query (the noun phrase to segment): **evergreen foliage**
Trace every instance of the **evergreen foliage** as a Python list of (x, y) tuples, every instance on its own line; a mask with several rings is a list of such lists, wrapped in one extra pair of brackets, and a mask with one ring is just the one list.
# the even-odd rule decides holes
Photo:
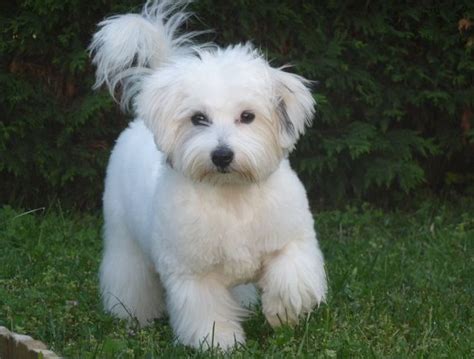
[[(472, 128), (474, 100), (474, 5), (469, 1), (407, 3), (403, 2), (279, 1), (236, 0), (231, 2), (200, 0), (190, 6), (199, 15), (189, 24), (192, 29), (214, 28), (215, 33), (202, 40), (213, 40), (222, 45), (250, 40), (262, 49), (275, 66), (291, 63), (295, 72), (315, 81), (314, 92), (318, 105), (318, 113), (313, 126), (299, 143), (291, 160), (310, 191), (312, 199), (335, 205), (349, 197), (378, 200), (409, 192), (424, 186), (436, 191), (451, 186), (466, 190), (474, 177), (474, 132)], [(0, 202), (24, 201), (24, 205), (35, 205), (53, 197), (82, 206), (96, 206), (100, 200), (105, 166), (113, 141), (127, 121), (105, 91), (95, 93), (91, 89), (94, 69), (90, 66), (86, 49), (96, 25), (104, 16), (139, 9), (142, 1), (19, 0), (0, 4)]]

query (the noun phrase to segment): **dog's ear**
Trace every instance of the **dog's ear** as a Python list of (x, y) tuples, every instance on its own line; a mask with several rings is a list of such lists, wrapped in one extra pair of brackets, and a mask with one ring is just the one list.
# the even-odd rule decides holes
[(180, 81), (171, 68), (162, 68), (152, 75), (144, 79), (141, 91), (137, 95), (134, 100), (134, 107), (138, 118), (142, 119), (149, 130), (153, 133), (155, 142), (159, 150), (167, 154), (169, 154), (176, 143), (177, 129), (179, 125), (180, 121), (175, 121), (177, 109), (184, 101), (179, 91), (180, 85)]
[(311, 82), (300, 76), (286, 72), (281, 69), (274, 69), (275, 109), (275, 113), (279, 126), (281, 146), (289, 151), (293, 149), (300, 135), (304, 133), (306, 127), (311, 125), (314, 112), (315, 101), (308, 86)]

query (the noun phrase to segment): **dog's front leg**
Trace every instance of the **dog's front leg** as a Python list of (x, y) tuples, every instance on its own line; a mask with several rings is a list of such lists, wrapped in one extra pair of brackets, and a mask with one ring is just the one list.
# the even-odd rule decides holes
[(262, 305), (263, 311), (270, 325), (274, 327), (284, 324), (295, 325), (298, 321), (300, 314), (311, 312), (314, 306), (325, 300), (327, 288), (323, 257), (316, 240), (312, 238), (304, 240), (295, 240), (289, 243), (275, 254), (271, 256), (265, 261), (263, 273), (259, 283), (262, 290)]
[(240, 307), (232, 297), (228, 289), (213, 276), (198, 277), (187, 275), (172, 275), (165, 282), (167, 297), (167, 303), (171, 324), (177, 339), (180, 343), (197, 348), (207, 349), (213, 347), (219, 347), (225, 350), (229, 349), (238, 343), (245, 343), (244, 332), (240, 323), (241, 319), (247, 314), (246, 310)]

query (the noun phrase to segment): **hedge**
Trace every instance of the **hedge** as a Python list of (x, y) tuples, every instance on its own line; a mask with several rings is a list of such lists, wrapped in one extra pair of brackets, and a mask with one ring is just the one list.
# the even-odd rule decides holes
[[(204, 0), (195, 2), (189, 7), (198, 15), (189, 22), (189, 29), (213, 28), (215, 33), (202, 36), (203, 41), (212, 40), (222, 45), (252, 40), (276, 66), (291, 63), (293, 71), (317, 82), (313, 90), (319, 107), (314, 124), (301, 141), (290, 159), (307, 186), (312, 202), (337, 206), (353, 198), (391, 203), (397, 198), (404, 198), (419, 190), (439, 191), (455, 188), (462, 191), (473, 191), (474, 173), (474, 132), (472, 128), (474, 101), (473, 75), (474, 71), (474, 8), (471, 1), (427, 1), (418, 3), (375, 1), (366, 2), (336, 1), (267, 1), (245, 0), (229, 1)], [(100, 203), (106, 161), (115, 139), (132, 115), (122, 115), (105, 90), (93, 92), (93, 72), (86, 49), (98, 22), (107, 15), (140, 10), (141, 1), (21, 0), (1, 3), (0, 9), (0, 203), (19, 203), (26, 207), (46, 204), (53, 198), (69, 205), (96, 208)]]

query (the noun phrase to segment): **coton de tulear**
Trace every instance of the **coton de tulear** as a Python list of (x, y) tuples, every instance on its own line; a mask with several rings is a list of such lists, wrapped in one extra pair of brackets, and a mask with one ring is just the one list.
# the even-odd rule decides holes
[(198, 45), (193, 41), (197, 33), (178, 34), (179, 29), (190, 15), (183, 11), (187, 1), (148, 1), (141, 13), (115, 16), (101, 22), (90, 47), (97, 78), (96, 87), (106, 84), (114, 98), (119, 93), (123, 108), (131, 107), (136, 118), (120, 136), (112, 153), (108, 167), (103, 201), (105, 222), (103, 259), (100, 270), (100, 286), (106, 310), (121, 318), (135, 317), (143, 326), (167, 313), (178, 341), (186, 345), (207, 348), (213, 344), (225, 350), (246, 340), (241, 324), (260, 291), (263, 311), (270, 325), (295, 324), (301, 315), (309, 312), (325, 299), (327, 288), (323, 257), (318, 245), (305, 190), (289, 163), (288, 155), (312, 118), (315, 104), (304, 78), (270, 66), (259, 51), (248, 43), (221, 48), (210, 44)]

